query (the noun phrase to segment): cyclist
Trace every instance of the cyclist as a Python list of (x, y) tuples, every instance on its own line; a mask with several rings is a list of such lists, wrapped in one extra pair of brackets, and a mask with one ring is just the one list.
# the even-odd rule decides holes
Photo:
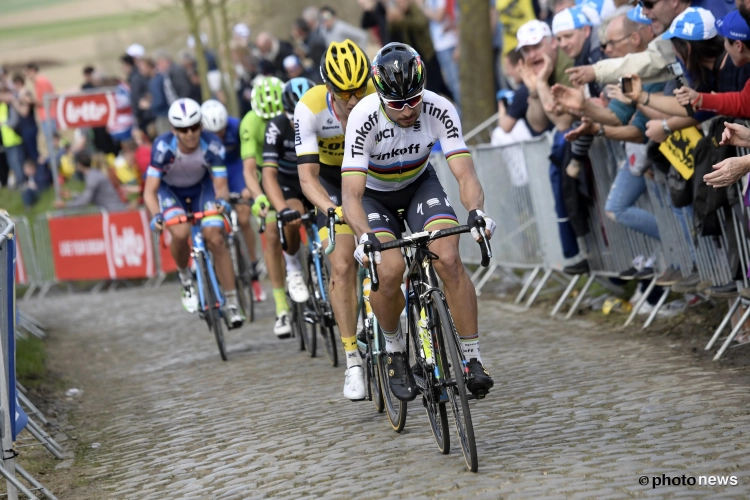
[[(310, 205), (303, 193), (297, 173), (297, 160), (293, 124), (294, 110), (298, 101), (308, 90), (317, 84), (307, 78), (297, 77), (284, 84), (282, 96), (283, 113), (268, 121), (266, 126), (263, 153), (262, 186), (273, 207), (285, 223), (285, 237), (288, 244), (284, 255), (291, 296), (293, 289), (296, 296), (295, 301), (308, 301), (309, 294), (304, 281), (300, 259), (300, 233), (301, 215)], [(297, 289), (301, 285), (303, 289)]]
[[(214, 209), (217, 204), (225, 210), (229, 209), (224, 147), (215, 135), (201, 130), (201, 108), (197, 102), (188, 98), (181, 98), (172, 103), (168, 112), (168, 118), (173, 130), (156, 138), (153, 145), (151, 159), (144, 188), (144, 202), (152, 215), (151, 228), (155, 231), (163, 230), (167, 221), (185, 214), (188, 209), (194, 212)], [(201, 230), (206, 243), (213, 256), (219, 281), (222, 286), (226, 300), (225, 311), (232, 327), (240, 327), (244, 320), (238, 308), (233, 269), (223, 233), (224, 221), (220, 215), (204, 217), (201, 221)], [(189, 267), (191, 229), (186, 223), (167, 227), (171, 235), (170, 251), (177, 265), (179, 277), (182, 284), (182, 303), (187, 311), (193, 313), (198, 310), (198, 299)]]
[[(362, 247), (367, 240), (373, 244), (373, 257), (379, 266), (380, 290), (371, 294), (370, 303), (385, 337), (391, 390), (398, 399), (408, 401), (416, 398), (417, 390), (405, 351), (406, 340), (398, 319), (406, 301), (400, 287), (405, 269), (404, 257), (398, 252), (379, 253), (380, 242), (401, 237), (400, 225), (396, 215), (399, 210), (405, 210), (405, 219), (412, 231), (435, 230), (458, 225), (458, 221), (429, 159), (432, 146), (439, 140), (452, 172), (460, 185), (461, 201), (469, 213), (468, 224), (473, 226), (478, 217), (484, 217), (488, 237), (494, 232), (495, 223), (482, 212), (484, 194), (475, 172), (472, 159), (462, 137), (461, 125), (454, 106), (447, 100), (425, 89), (425, 69), (419, 53), (404, 43), (389, 43), (378, 52), (372, 64), (373, 79), (377, 93), (363, 99), (350, 115), (346, 136), (346, 149), (342, 167), (344, 212), (347, 222), (360, 237), (354, 256), (360, 264), (368, 263)], [(461, 346), (473, 377), (468, 388), (473, 394), (484, 396), (494, 383), (481, 362), (478, 337), (476, 293), (461, 261), (458, 248), (459, 236), (452, 236), (433, 241), (429, 249), (440, 257), (434, 262), (437, 273), (445, 285), (445, 294), (461, 340)], [(482, 238), (475, 228), (472, 236)]]
[[(310, 89), (300, 100), (294, 111), (296, 153), (300, 183), (307, 199), (319, 209), (320, 240), (328, 247), (328, 232), (325, 221), (328, 208), (337, 208), (341, 203), (341, 166), (344, 154), (344, 133), (350, 112), (361, 99), (374, 92), (370, 76), (369, 60), (361, 49), (349, 39), (339, 43), (332, 41), (321, 58), (320, 72), (325, 84)], [(337, 239), (337, 250), (330, 255), (331, 275), (329, 287), (332, 307), (338, 324), (347, 360), (344, 396), (351, 400), (360, 400), (365, 398), (364, 374), (356, 339), (356, 310), (357, 306), (356, 289), (357, 264), (352, 256), (355, 246), (352, 229), (345, 225), (338, 225), (335, 233), (343, 236)]]
[[(228, 186), (230, 193), (241, 194), (244, 199), (251, 199), (250, 191), (246, 188), (243, 173), (243, 165), (240, 155), (240, 142), (239, 129), (240, 121), (234, 117), (229, 117), (226, 107), (218, 100), (211, 99), (204, 102), (201, 106), (202, 125), (204, 130), (211, 132), (218, 136), (225, 148), (225, 156)], [(258, 279), (257, 270), (258, 261), (256, 250), (256, 238), (250, 221), (251, 213), (250, 206), (238, 204), (234, 207), (237, 213), (238, 222), (246, 243), (251, 263), (253, 291), (257, 302), (264, 300), (265, 295)]]
[[(254, 215), (266, 218), (265, 246), (264, 253), (268, 274), (272, 284), (277, 316), (273, 332), (279, 338), (288, 338), (291, 334), (291, 326), (289, 320), (289, 311), (284, 284), (284, 271), (280, 241), (275, 221), (275, 213), (269, 213), (270, 204), (260, 185), (261, 168), (263, 164), (263, 153), (266, 126), (269, 120), (283, 113), (282, 98), (283, 82), (279, 79), (271, 76), (258, 78), (251, 94), (252, 110), (245, 115), (240, 125), (241, 153), (243, 161), (246, 186), (255, 200), (252, 209)], [(289, 282), (290, 297), (296, 302), (306, 302), (309, 296), (304, 282), (300, 278), (299, 282)]]

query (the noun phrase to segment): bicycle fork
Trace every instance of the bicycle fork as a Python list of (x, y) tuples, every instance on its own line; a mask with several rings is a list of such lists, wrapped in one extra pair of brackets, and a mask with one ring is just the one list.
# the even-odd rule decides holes
[[(195, 262), (200, 254), (205, 261), (205, 266), (210, 284), (215, 291), (218, 302), (217, 306), (221, 309), (224, 305), (225, 301), (214, 270), (214, 266), (210, 264), (210, 257), (208, 252), (199, 226), (193, 226), (192, 233), (193, 248), (191, 253)], [(200, 304), (202, 312), (213, 306), (207, 303), (207, 298), (204, 294), (204, 287), (202, 273), (198, 272), (196, 274)]]

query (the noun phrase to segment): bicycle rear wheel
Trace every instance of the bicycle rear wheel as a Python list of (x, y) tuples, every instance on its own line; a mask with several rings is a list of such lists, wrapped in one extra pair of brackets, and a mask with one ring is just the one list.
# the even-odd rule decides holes
[(235, 260), (236, 266), (236, 273), (235, 277), (238, 300), (241, 309), (246, 319), (246, 321), (250, 323), (254, 321), (254, 300), (252, 286), (252, 275), (242, 250), (242, 243), (235, 237), (233, 245), (234, 247), (232, 256)]
[(196, 267), (197, 271), (200, 275), (200, 281), (202, 285), (205, 304), (204, 316), (209, 328), (214, 334), (218, 347), (222, 361), (227, 361), (226, 349), (224, 337), (219, 303), (214, 289), (209, 279), (209, 274), (206, 267), (208, 264), (203, 254), (198, 253), (196, 259)]
[[(324, 296), (328, 299), (328, 288), (329, 264), (324, 258), (320, 257), (320, 282), (318, 279), (317, 269), (314, 261), (315, 257), (311, 257), (308, 261), (308, 285), (314, 305), (320, 332), (328, 359), (333, 367), (338, 367), (337, 335), (334, 328), (335, 321), (331, 307), (330, 302), (322, 300)], [(324, 288), (322, 290), (319, 282), (323, 283)]]
[[(372, 400), (378, 413), (382, 413), (385, 406), (380, 378), (379, 370), (377, 366), (377, 359), (374, 354), (375, 344), (375, 339), (373, 333), (373, 322), (370, 322), (366, 330), (367, 350), (364, 355), (366, 383)], [(360, 312), (364, 319), (367, 313), (363, 310)]]
[[(465, 376), (466, 370), (463, 357), (460, 351), (458, 336), (441, 292), (433, 290), (430, 295), (433, 311), (436, 311), (439, 322), (433, 329), (434, 336), (444, 347), (441, 353), (446, 381), (453, 381), (452, 385), (446, 388), (465, 462), (470, 471), (474, 472), (478, 471), (478, 459), (474, 432), (468, 400)], [(450, 365), (446, 360), (445, 347), (450, 354)]]
[[(387, 365), (388, 353), (384, 351), (377, 356), (377, 361), (381, 388), (389, 421), (393, 430), (399, 433), (402, 431), (405, 425), (407, 413), (407, 403), (396, 398), (390, 391), (388, 370)], [(382, 349), (385, 349), (385, 339), (379, 327), (375, 322), (376, 330), (374, 333), (378, 335), (379, 343)]]
[[(412, 354), (416, 363), (421, 366), (423, 376), (422, 381), (422, 400), (430, 425), (433, 436), (440, 452), (447, 455), (450, 451), (450, 439), (446, 403), (440, 401), (443, 391), (439, 386), (440, 381), (435, 376), (434, 368), (427, 365), (421, 354), (421, 342), (418, 332), (418, 318), (420, 318), (420, 308), (418, 300), (414, 297), (409, 297), (410, 308), (408, 322), (408, 326), (413, 347)], [(438, 361), (440, 354), (441, 348), (433, 341), (433, 358)], [(420, 384), (416, 374), (415, 379)]]

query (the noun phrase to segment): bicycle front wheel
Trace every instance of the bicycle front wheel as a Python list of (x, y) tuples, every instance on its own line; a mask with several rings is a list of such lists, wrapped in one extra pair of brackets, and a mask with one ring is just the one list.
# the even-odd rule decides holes
[[(382, 413), (384, 409), (385, 405), (383, 396), (382, 387), (377, 361), (378, 357), (374, 354), (375, 350), (375, 340), (373, 328), (376, 323), (373, 318), (366, 330), (367, 351), (364, 356), (365, 363), (366, 367), (365, 372), (366, 380), (371, 398), (378, 413)], [(361, 313), (363, 317), (367, 315), (363, 309)]]
[(320, 277), (318, 274), (314, 259), (318, 258), (314, 256), (308, 259), (308, 285), (314, 305), (320, 332), (322, 337), (327, 356), (332, 366), (337, 368), (338, 364), (337, 337), (334, 327), (335, 322), (331, 308), (330, 302), (322, 300), (324, 296), (327, 297), (327, 288), (329, 272), (329, 264), (324, 258), (320, 258)]
[(222, 361), (227, 361), (226, 348), (225, 343), (219, 302), (215, 291), (210, 281), (207, 267), (208, 263), (203, 254), (198, 253), (196, 260), (196, 267), (203, 290), (203, 295), (205, 304), (200, 304), (204, 309), (204, 316), (209, 328), (214, 334)]
[[(470, 471), (477, 472), (478, 468), (478, 459), (474, 432), (468, 400), (465, 376), (466, 371), (463, 357), (460, 351), (458, 336), (441, 292), (433, 290), (430, 296), (433, 307), (437, 314), (439, 322), (433, 331), (438, 342), (443, 347), (441, 354), (446, 381), (454, 382), (446, 388), (465, 462)], [(450, 364), (446, 362), (445, 346), (450, 354)]]
[(236, 270), (236, 274), (235, 278), (237, 293), (239, 304), (246, 319), (250, 323), (254, 321), (254, 300), (252, 288), (252, 274), (242, 251), (242, 245), (239, 239), (235, 239), (233, 244), (234, 248), (232, 254), (233, 259), (235, 259)]
[[(400, 433), (403, 429), (405, 425), (407, 412), (407, 403), (398, 399), (391, 393), (389, 383), (389, 376), (387, 367), (389, 354), (384, 351), (377, 356), (379, 376), (381, 388), (390, 425), (394, 431)], [(381, 349), (385, 349), (385, 339), (379, 327), (375, 322), (376, 328), (374, 334), (378, 335), (379, 343)]]

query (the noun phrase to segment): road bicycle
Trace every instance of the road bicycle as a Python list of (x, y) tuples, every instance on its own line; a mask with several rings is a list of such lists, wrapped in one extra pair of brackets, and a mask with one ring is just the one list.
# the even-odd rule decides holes
[[(323, 254), (323, 249), (318, 230), (315, 211), (312, 210), (301, 216), (302, 224), (305, 230), (306, 240), (304, 259), (307, 267), (306, 282), (310, 298), (306, 304), (295, 304), (296, 312), (292, 313), (293, 329), (296, 321), (298, 331), (302, 334), (301, 341), (310, 356), (315, 358), (317, 347), (317, 334), (316, 330), (320, 332), (329, 362), (334, 367), (338, 366), (338, 359), (337, 342), (335, 329), (336, 323), (328, 293), (328, 287), (330, 275), (330, 264)], [(277, 218), (277, 225), (279, 232), (282, 249), (286, 250), (287, 244), (283, 229), (284, 223), (281, 219)]]
[(230, 230), (227, 233), (227, 240), (235, 276), (237, 295), (239, 304), (248, 322), (254, 322), (254, 304), (253, 281), (255, 278), (253, 270), (250, 264), (249, 254), (244, 241), (244, 236), (239, 225), (238, 216), (235, 206), (240, 204), (251, 206), (253, 202), (243, 199), (239, 193), (231, 193), (229, 199), (232, 209), (228, 216)]
[[(446, 405), (450, 406), (466, 465), (474, 473), (478, 468), (478, 459), (473, 425), (468, 401), (473, 398), (467, 391), (468, 382), (474, 377), (469, 370), (460, 345), (460, 340), (432, 263), (439, 257), (428, 249), (429, 243), (440, 238), (470, 232), (473, 226), (464, 225), (452, 228), (414, 233), (397, 240), (381, 243), (381, 251), (403, 247), (407, 266), (406, 301), (408, 338), (412, 346), (412, 355), (415, 362), (414, 377), (422, 397), (433, 435), (441, 453), (449, 454), (450, 446)], [(480, 218), (475, 223), (481, 237), (480, 245), (482, 256), (481, 266), (486, 267), (492, 255), (484, 230), (484, 220)], [(372, 279), (372, 290), (377, 291), (379, 283), (374, 259), (369, 258), (369, 272)], [(372, 244), (367, 242), (364, 249), (368, 257), (372, 251)], [(383, 378), (382, 388), (387, 387), (387, 379)], [(407, 356), (410, 349), (407, 341)]]

